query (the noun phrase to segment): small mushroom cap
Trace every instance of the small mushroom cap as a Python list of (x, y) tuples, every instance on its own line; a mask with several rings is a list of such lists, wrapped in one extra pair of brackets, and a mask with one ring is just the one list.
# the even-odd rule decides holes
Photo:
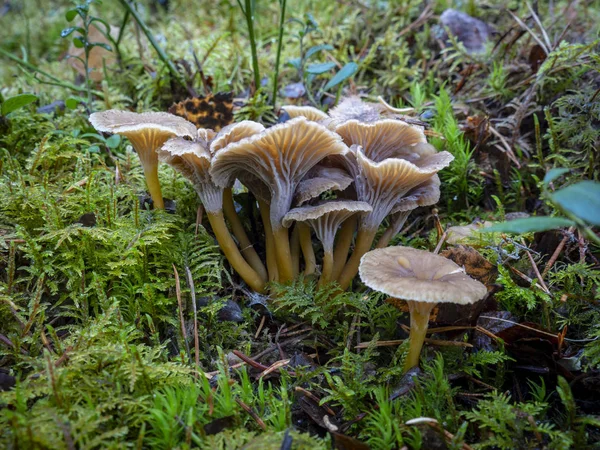
[(356, 120), (362, 122), (371, 122), (379, 120), (381, 116), (382, 105), (364, 102), (358, 96), (352, 96), (344, 99), (335, 107), (329, 113), (330, 117), (337, 123), (342, 123), (351, 120)]
[(365, 201), (373, 206), (373, 212), (363, 217), (363, 223), (366, 228), (377, 228), (398, 202), (412, 189), (425, 182), (443, 168), (449, 165), (454, 158), (449, 152), (441, 152), (418, 160), (416, 164), (406, 160), (397, 158), (389, 158), (379, 162), (374, 162), (365, 156), (359, 147), (355, 158), (356, 164), (352, 170), (352, 156), (348, 156), (348, 167), (355, 173), (355, 186), (358, 200)]
[(318, 123), (309, 121), (303, 117), (298, 117), (225, 147), (215, 154), (211, 170), (211, 174), (216, 184), (224, 187), (229, 185), (241, 172), (249, 172), (271, 189), (271, 222), (274, 230), (281, 228), (281, 220), (290, 208), (293, 194), (298, 184), (309, 170), (329, 155), (346, 153), (347, 149), (338, 136)]
[(477, 232), (480, 232), (483, 228), (491, 226), (493, 223), (486, 221), (471, 224), (463, 226), (455, 226), (447, 228), (447, 235), (446, 242), (452, 245), (464, 244), (469, 242), (469, 240), (474, 238)]
[(298, 117), (304, 117), (309, 120), (313, 121), (318, 122), (325, 119), (328, 119), (328, 115), (322, 111), (316, 108), (309, 106), (301, 106), (287, 105), (280, 108), (287, 112), (291, 119)]
[(322, 243), (325, 250), (328, 251), (332, 250), (335, 234), (338, 228), (346, 219), (355, 214), (371, 212), (372, 208), (368, 203), (355, 201), (329, 201), (318, 205), (310, 206), (304, 206), (293, 209), (284, 216), (282, 223), (284, 227), (290, 227), (295, 222), (306, 222), (312, 226), (317, 236)]
[(128, 111), (114, 110), (108, 110), (91, 114), (89, 119), (94, 128), (99, 131), (126, 135), (134, 133), (139, 133), (145, 130), (152, 130), (161, 131), (176, 136), (187, 136), (193, 138), (197, 137), (197, 129), (192, 123), (182, 118), (169, 113), (159, 112), (153, 112), (137, 113)]
[(192, 138), (197, 138), (197, 129), (193, 124), (182, 118), (168, 113), (156, 112), (137, 113), (133, 112), (116, 110), (109, 110), (91, 114), (89, 120), (96, 130), (106, 132), (123, 135), (127, 137), (136, 151), (144, 167), (154, 166), (158, 163), (156, 151), (170, 138), (176, 136), (186, 136)]
[(487, 290), (484, 285), (468, 276), (462, 268), (452, 261), (441, 256), (426, 251), (405, 247), (398, 246), (372, 250), (363, 256), (359, 269), (360, 279), (369, 287), (392, 297), (419, 302), (469, 304), (474, 303), (486, 296)]
[(262, 124), (252, 121), (246, 120), (241, 122), (232, 124), (225, 127), (213, 138), (210, 144), (210, 151), (214, 154), (231, 143), (236, 142), (261, 132), (265, 130), (265, 128)]
[(194, 141), (190, 141), (180, 137), (168, 139), (158, 152), (158, 156), (161, 161), (167, 163), (179, 172), (192, 183), (202, 202), (207, 212), (219, 212), (222, 208), (222, 188), (217, 187), (212, 181), (209, 172), (212, 157), (208, 149), (208, 143), (200, 138)]
[(301, 205), (307, 201), (318, 197), (323, 193), (330, 190), (338, 191), (342, 191), (349, 187), (353, 180), (346, 171), (338, 168), (318, 165), (310, 171), (304, 179), (299, 183), (295, 193), (295, 201), (297, 205)]
[(438, 175), (436, 174), (428, 180), (412, 189), (402, 198), (398, 201), (392, 210), (392, 213), (411, 211), (421, 206), (431, 206), (438, 202), (440, 197), (440, 185), (441, 183)]
[(357, 145), (361, 147), (364, 154), (373, 161), (379, 162), (389, 158), (401, 158), (411, 160), (417, 159), (425, 154), (435, 153), (435, 149), (426, 143), (426, 138), (421, 128), (394, 119), (385, 119), (367, 123), (356, 120), (349, 120), (336, 127), (335, 131), (339, 134), (348, 146)]

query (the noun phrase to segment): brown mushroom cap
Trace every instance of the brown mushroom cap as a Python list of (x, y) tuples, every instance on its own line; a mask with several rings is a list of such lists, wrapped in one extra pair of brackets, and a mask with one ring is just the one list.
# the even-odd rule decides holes
[(138, 154), (143, 164), (157, 161), (156, 150), (161, 147), (164, 142), (171, 137), (176, 136), (196, 138), (197, 130), (193, 124), (182, 118), (168, 113), (156, 112), (137, 113), (133, 112), (116, 110), (109, 110), (91, 114), (89, 120), (97, 131), (123, 135), (127, 137)]
[(408, 247), (389, 247), (370, 251), (362, 257), (359, 272), (361, 280), (372, 289), (382, 292), (392, 297), (419, 302), (469, 304), (474, 303), (486, 296), (487, 290), (484, 285), (468, 276), (462, 268), (452, 261), (441, 256), (429, 252)]
[(177, 137), (168, 140), (158, 152), (158, 156), (161, 161), (168, 164), (177, 170), (192, 183), (201, 200), (203, 205), (208, 213), (222, 211), (223, 199), (223, 189), (217, 186), (213, 183), (209, 173), (212, 157), (208, 149), (208, 143), (200, 138), (193, 141), (189, 141), (183, 138)]
[(349, 120), (337, 126), (335, 130), (348, 146), (357, 145), (361, 147), (364, 154), (373, 161), (378, 162), (391, 157), (407, 159), (413, 161), (426, 154), (435, 153), (435, 149), (427, 144), (425, 136), (421, 128), (394, 119), (386, 119), (368, 123), (355, 120)]
[(339, 104), (330, 111), (329, 115), (336, 123), (342, 123), (351, 120), (355, 120), (363, 122), (372, 122), (380, 119), (382, 110), (381, 106), (382, 105), (364, 102), (358, 96), (352, 96), (343, 99)]
[(298, 117), (304, 117), (309, 120), (317, 122), (326, 119), (328, 119), (328, 115), (322, 111), (316, 108), (309, 106), (303, 106), (288, 105), (280, 107), (290, 116), (291, 119)]
[(410, 190), (406, 195), (397, 202), (391, 212), (393, 213), (411, 211), (421, 206), (428, 206), (433, 205), (439, 201), (440, 195), (440, 185), (441, 183), (438, 175), (436, 174), (426, 181)]
[(225, 127), (216, 134), (210, 143), (210, 151), (214, 154), (231, 143), (236, 142), (261, 132), (265, 130), (265, 128), (262, 124), (252, 121), (246, 120), (241, 122), (232, 124)]
[(348, 167), (355, 172), (355, 187), (358, 200), (367, 202), (373, 207), (373, 211), (363, 217), (363, 228), (368, 229), (376, 229), (404, 195), (413, 188), (425, 182), (443, 168), (449, 165), (454, 158), (449, 152), (442, 152), (420, 159), (414, 163), (403, 159), (389, 158), (379, 162), (374, 162), (365, 156), (359, 147), (356, 152), (356, 156), (348, 155)]
[(289, 211), (293, 194), (298, 184), (310, 169), (327, 156), (335, 154), (344, 154), (348, 150), (337, 135), (318, 123), (309, 121), (302, 116), (270, 128), (260, 133), (227, 146), (215, 154), (212, 165), (211, 174), (216, 184), (222, 186), (228, 186), (240, 173), (247, 172), (259, 179), (271, 190), (271, 223), (274, 230), (280, 229), (283, 216)]
[(314, 167), (299, 184), (296, 190), (294, 198), (297, 205), (301, 205), (307, 201), (318, 197), (323, 193), (330, 190), (337, 191), (342, 191), (349, 187), (353, 180), (346, 171), (338, 168), (319, 165)]
[(449, 227), (446, 232), (447, 234), (446, 242), (452, 245), (456, 245), (461, 244), (468, 243), (470, 239), (476, 238), (476, 233), (480, 232), (483, 228), (491, 226), (492, 222), (485, 221), (471, 224), (463, 226), (457, 226)]
[(346, 219), (355, 214), (370, 212), (372, 209), (370, 205), (364, 202), (352, 201), (331, 201), (313, 206), (304, 206), (293, 209), (285, 215), (282, 222), (284, 226), (289, 228), (293, 222), (306, 222), (314, 229), (317, 236), (322, 243), (326, 252), (332, 252), (335, 235), (338, 228)]

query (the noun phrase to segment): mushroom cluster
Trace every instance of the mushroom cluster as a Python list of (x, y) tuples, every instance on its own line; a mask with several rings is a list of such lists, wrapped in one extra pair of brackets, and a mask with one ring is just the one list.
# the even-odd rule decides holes
[[(155, 208), (163, 205), (157, 170), (159, 160), (171, 165), (192, 183), (203, 205), (215, 236), (230, 265), (253, 291), (264, 292), (269, 281), (287, 282), (297, 277), (302, 270), (305, 275), (317, 275), (320, 267), (319, 285), (336, 282), (343, 290), (348, 288), (356, 274), (362, 257), (372, 246), (385, 247), (402, 226), (412, 209), (437, 203), (440, 194), (438, 172), (454, 159), (448, 152), (439, 152), (427, 142), (422, 128), (406, 123), (385, 105), (366, 103), (355, 97), (344, 100), (328, 114), (311, 107), (287, 106), (283, 108), (291, 119), (267, 129), (257, 122), (245, 121), (227, 126), (218, 132), (196, 127), (185, 119), (166, 113), (136, 113), (111, 110), (92, 114), (90, 121), (97, 130), (121, 134), (128, 137), (140, 158)], [(255, 197), (264, 227), (264, 240), (257, 238), (250, 240), (237, 214), (233, 201), (232, 188), (238, 181)], [(318, 266), (312, 235), (312, 231), (322, 245), (323, 262)], [(388, 216), (390, 225), (378, 241), (374, 242), (378, 229)]]

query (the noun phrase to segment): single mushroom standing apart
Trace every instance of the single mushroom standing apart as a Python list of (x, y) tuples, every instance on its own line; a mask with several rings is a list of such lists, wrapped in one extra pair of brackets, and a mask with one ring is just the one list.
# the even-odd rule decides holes
[[(218, 243), (223, 252), (233, 268), (251, 288), (257, 292), (264, 292), (265, 284), (267, 280), (266, 271), (254, 268), (253, 259), (245, 260), (227, 229), (223, 212), (224, 197), (222, 188), (214, 184), (209, 172), (213, 156), (209, 150), (209, 144), (204, 138), (199, 136), (193, 142), (182, 138), (172, 138), (165, 143), (159, 152), (160, 159), (170, 165), (191, 181), (201, 200)], [(262, 263), (259, 258), (258, 262), (262, 267)]]
[(472, 304), (483, 298), (487, 292), (486, 287), (466, 274), (463, 268), (452, 261), (441, 256), (429, 252), (408, 247), (389, 247), (370, 251), (362, 257), (359, 272), (361, 280), (370, 288), (388, 295), (392, 298), (391, 303), (396, 299), (406, 300), (410, 313), (409, 351), (404, 366), (405, 372), (418, 365), (420, 353), (427, 331), (430, 312), (437, 303)]
[(269, 215), (276, 255), (279, 280), (285, 282), (293, 278), (293, 265), (287, 228), (282, 225), (282, 219), (289, 210), (297, 187), (308, 171), (327, 156), (346, 153), (348, 149), (337, 135), (318, 123), (309, 121), (302, 116), (270, 128), (260, 133), (227, 146), (215, 154), (211, 169), (211, 175), (216, 184), (225, 187), (229, 186), (238, 175), (247, 171), (269, 188), (271, 192)]
[(304, 206), (293, 209), (287, 213), (283, 220), (284, 227), (290, 227), (293, 222), (303, 223), (307, 223), (314, 229), (317, 236), (323, 246), (324, 253), (321, 277), (319, 280), (319, 286), (323, 286), (332, 281), (333, 265), (333, 246), (336, 233), (340, 225), (347, 219), (356, 214), (366, 213), (372, 211), (371, 206), (365, 202), (349, 201), (332, 201), (313, 206)]
[(96, 130), (104, 132), (122, 135), (128, 138), (140, 159), (149, 191), (155, 207), (164, 210), (164, 204), (158, 174), (158, 159), (157, 150), (170, 138), (174, 136), (196, 138), (197, 130), (193, 124), (182, 118), (168, 113), (156, 112), (138, 113), (115, 110), (109, 110), (91, 114), (89, 120)]

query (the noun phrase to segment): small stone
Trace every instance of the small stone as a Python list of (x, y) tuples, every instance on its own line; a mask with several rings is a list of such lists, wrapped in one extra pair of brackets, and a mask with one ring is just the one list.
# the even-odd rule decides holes
[(459, 42), (462, 42), (466, 50), (470, 53), (475, 53), (484, 51), (491, 32), (489, 25), (482, 21), (472, 17), (465, 13), (452, 9), (446, 9), (440, 17), (440, 21), (443, 26), (448, 28), (450, 32), (454, 35)]

